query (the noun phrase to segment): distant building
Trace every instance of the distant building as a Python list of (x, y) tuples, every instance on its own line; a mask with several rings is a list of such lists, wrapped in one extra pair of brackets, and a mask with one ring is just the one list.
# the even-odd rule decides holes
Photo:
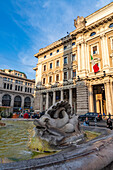
[[(109, 111), (113, 116), (113, 2), (93, 13), (85, 18), (78, 16), (74, 21), (74, 26), (77, 28), (65, 37), (59, 40), (44, 48), (41, 48), (37, 54), (35, 54), (35, 57), (38, 58), (38, 63), (34, 69), (36, 72), (36, 80), (35, 103), (35, 109), (39, 109), (42, 110), (46, 109), (56, 102), (60, 100), (67, 100), (73, 107), (75, 113), (79, 114), (83, 114), (89, 111), (109, 114)], [(93, 67), (95, 62), (96, 66), (97, 67)], [(99, 68), (98, 72), (95, 71)], [(92, 55), (92, 60), (90, 59)]]
[(33, 80), (27, 79), (27, 77), (25, 73), (14, 70), (6, 69), (2, 70), (0, 70), (0, 107), (5, 109), (6, 107), (7, 112), (17, 112), (21, 109), (24, 110), (24, 109), (28, 109), (33, 108), (34, 100), (34, 90), (35, 80)]

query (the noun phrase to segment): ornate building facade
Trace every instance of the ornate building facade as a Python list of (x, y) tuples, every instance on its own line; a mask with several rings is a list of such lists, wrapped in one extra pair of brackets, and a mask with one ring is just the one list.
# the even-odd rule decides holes
[(18, 112), (21, 107), (22, 110), (26, 109), (30, 109), (34, 104), (34, 92), (35, 80), (33, 80), (27, 79), (27, 76), (23, 73), (15, 70), (5, 69), (4, 70), (0, 70), (0, 107), (2, 108), (6, 108), (6, 111), (9, 112)]
[[(99, 112), (108, 114), (109, 112), (113, 115), (113, 2), (98, 10), (85, 18), (78, 16), (74, 21), (75, 30), (65, 37), (59, 40), (44, 48), (40, 49), (38, 53), (34, 55), (38, 59), (38, 63), (34, 69), (36, 72), (36, 79), (35, 102), (35, 109), (39, 109), (40, 111), (48, 109), (49, 106), (60, 100), (67, 100), (72, 106), (74, 110), (77, 114), (83, 114), (89, 111), (92, 112)], [(96, 63), (99, 68), (99, 72), (94, 73), (92, 60), (91, 59), (91, 55), (93, 58), (93, 62)]]

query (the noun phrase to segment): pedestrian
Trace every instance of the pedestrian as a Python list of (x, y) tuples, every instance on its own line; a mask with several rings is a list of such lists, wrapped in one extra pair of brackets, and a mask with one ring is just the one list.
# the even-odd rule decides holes
[(108, 118), (107, 121), (107, 128), (111, 129), (112, 131), (112, 122), (110, 118)]
[(83, 124), (85, 126), (89, 126), (89, 121), (87, 116), (86, 119)]
[(111, 114), (109, 112), (109, 119), (111, 119)]

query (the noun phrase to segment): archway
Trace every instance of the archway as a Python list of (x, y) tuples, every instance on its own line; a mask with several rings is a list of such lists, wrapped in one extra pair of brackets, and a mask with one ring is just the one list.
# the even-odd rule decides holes
[(2, 98), (2, 106), (10, 106), (11, 102), (11, 96), (9, 94), (5, 94)]
[(20, 96), (16, 96), (14, 99), (14, 107), (18, 107), (17, 108), (21, 107), (21, 101), (22, 101)]
[(30, 97), (26, 97), (24, 100), (24, 108), (30, 108), (31, 104), (31, 100)]

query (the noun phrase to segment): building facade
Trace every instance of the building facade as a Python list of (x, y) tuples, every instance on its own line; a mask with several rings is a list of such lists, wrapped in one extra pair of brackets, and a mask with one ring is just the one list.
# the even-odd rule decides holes
[[(106, 113), (107, 115), (109, 113), (113, 114), (113, 2), (98, 10), (85, 18), (78, 16), (74, 21), (75, 30), (65, 37), (59, 40), (44, 48), (40, 49), (38, 53), (34, 55), (38, 59), (38, 63), (34, 69), (36, 72), (36, 77), (35, 104), (35, 109), (46, 110), (50, 106), (56, 102), (60, 100), (66, 100), (70, 103), (74, 110), (78, 114), (83, 114), (89, 111), (92, 112)], [(98, 73), (94, 73), (92, 59), (91, 61), (91, 56), (93, 57), (93, 61), (98, 65), (99, 69)]]
[(24, 110), (24, 109), (28, 109), (33, 108), (34, 102), (34, 92), (35, 80), (33, 80), (27, 79), (27, 76), (23, 73), (15, 70), (5, 69), (4, 70), (0, 70), (0, 107), (2, 108), (6, 108), (6, 111), (9, 112), (17, 112), (21, 109)]

